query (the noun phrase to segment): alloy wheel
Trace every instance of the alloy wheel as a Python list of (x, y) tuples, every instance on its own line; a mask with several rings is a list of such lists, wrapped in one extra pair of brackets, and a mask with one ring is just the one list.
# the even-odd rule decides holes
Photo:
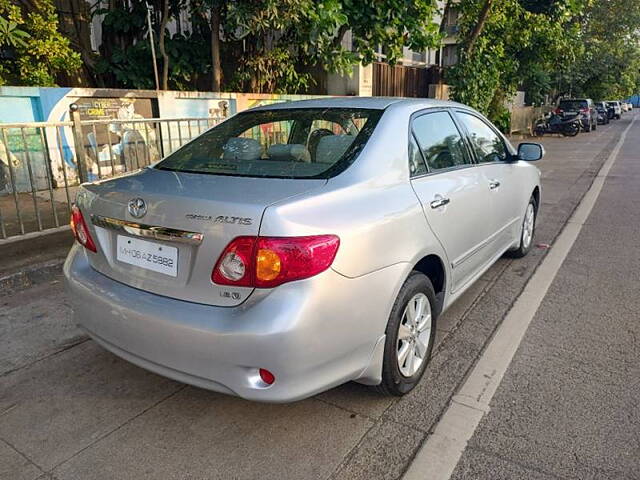
[(525, 250), (529, 248), (533, 237), (535, 220), (535, 212), (533, 204), (529, 203), (526, 211), (523, 226), (522, 241), (523, 247)]
[(405, 307), (401, 321), (399, 325), (396, 347), (398, 366), (401, 374), (405, 377), (411, 377), (417, 372), (425, 361), (432, 333), (432, 315), (431, 306), (427, 296), (423, 293), (416, 293), (409, 301)]

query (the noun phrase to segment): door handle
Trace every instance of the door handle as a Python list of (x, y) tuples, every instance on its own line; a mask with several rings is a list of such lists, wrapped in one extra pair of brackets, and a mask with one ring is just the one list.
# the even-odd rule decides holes
[(430, 204), (430, 205), (432, 209), (436, 209), (446, 205), (450, 203), (450, 199), (448, 198), (443, 197), (433, 200)]
[(500, 182), (496, 180), (491, 180), (489, 184), (489, 188), (493, 190), (498, 188), (501, 184)]

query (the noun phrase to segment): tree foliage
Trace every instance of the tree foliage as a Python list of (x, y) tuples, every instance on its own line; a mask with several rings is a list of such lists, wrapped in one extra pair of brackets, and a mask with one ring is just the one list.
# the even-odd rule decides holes
[[(505, 120), (505, 99), (509, 99), (516, 90), (525, 90), (529, 103), (542, 103), (545, 99), (553, 101), (562, 96), (585, 96), (595, 99), (624, 98), (636, 92), (640, 86), (640, 3), (623, 0), (568, 0), (564, 1), (550, 0), (461, 0), (459, 4), (460, 12), (461, 41), (460, 61), (448, 74), (454, 99), (474, 106), (496, 120)], [(482, 29), (473, 41), (482, 11), (490, 3), (490, 7)]]
[(0, 84), (50, 86), (56, 86), (56, 76), (61, 73), (74, 74), (81, 66), (80, 55), (71, 49), (69, 41), (58, 30), (58, 17), (52, 0), (34, 0), (34, 10), (26, 11), (9, 0), (0, 0), (0, 48), (4, 57), (0, 67)]
[[(374, 2), (366, 0), (198, 0), (191, 2), (169, 0), (169, 16), (176, 19), (181, 9), (187, 9), (193, 28), (188, 32), (164, 33), (169, 67), (168, 78), (169, 88), (202, 88), (205, 76), (217, 87), (216, 74), (221, 77), (223, 88), (261, 92), (301, 92), (313, 87), (313, 73), (324, 70), (339, 73), (350, 72), (354, 64), (374, 62), (379, 46), (384, 46), (383, 53), (392, 64), (402, 57), (404, 47), (419, 51), (439, 45), (440, 37), (437, 24), (433, 21), (437, 8), (432, 0), (381, 0)], [(103, 15), (103, 46), (98, 67), (102, 80), (107, 84), (115, 82), (118, 86), (149, 88), (152, 84), (150, 54), (146, 30), (146, 4), (139, 0), (111, 0), (108, 8), (97, 10), (94, 14)], [(149, 2), (153, 11), (154, 34), (157, 42), (161, 31), (161, 1)], [(342, 42), (348, 32), (353, 48), (347, 49)], [(219, 50), (222, 66), (215, 67), (215, 54)], [(161, 67), (168, 63), (160, 58)]]
[[(478, 33), (477, 29), (480, 13), (487, 4), (487, 0), (461, 0), (459, 5), (460, 11), (461, 45), (460, 62), (449, 71), (448, 80), (451, 85), (453, 97), (486, 113), (494, 120), (505, 120), (505, 102), (520, 88), (525, 88), (532, 102), (539, 102), (553, 87), (554, 79), (551, 72), (562, 70), (563, 64), (570, 68), (581, 50), (580, 29), (575, 21), (582, 12), (582, 4), (578, 1), (571, 2), (504, 0), (491, 4), (482, 30)], [(468, 46), (475, 32), (474, 48), (470, 51)]]
[(584, 48), (576, 60), (575, 69), (567, 77), (568, 85), (564, 85), (564, 94), (568, 88), (569, 93), (600, 99), (624, 98), (638, 91), (640, 84), (640, 3), (623, 0), (591, 1), (585, 10), (582, 33)]

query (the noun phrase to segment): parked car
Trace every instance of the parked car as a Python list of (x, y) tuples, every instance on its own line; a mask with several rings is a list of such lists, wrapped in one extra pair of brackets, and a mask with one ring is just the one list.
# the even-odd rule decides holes
[(628, 112), (629, 108), (627, 103), (623, 101), (620, 102), (621, 106), (623, 112)]
[(627, 101), (628, 111), (632, 111), (634, 107), (632, 103), (628, 102)]
[[(610, 123), (609, 109), (605, 102), (595, 102), (595, 106), (597, 113), (597, 122), (602, 125)], [(612, 115), (613, 113), (613, 109), (610, 109)]]
[(278, 402), (298, 400), (351, 380), (373, 385), (386, 394), (404, 395), (417, 385), (430, 358), (438, 317), (504, 253), (521, 258), (531, 250), (541, 192), (540, 171), (530, 163), (545, 153), (539, 144), (521, 143), (516, 151), (496, 128), (475, 110), (460, 104), (432, 100), (375, 98), (319, 99), (258, 107), (231, 117), (152, 166), (115, 179), (84, 184), (79, 188), (71, 222), (77, 240), (64, 265), (65, 282), (74, 308), (76, 322), (100, 345), (134, 364), (185, 383), (254, 400)]
[(620, 119), (622, 115), (622, 107), (619, 101), (607, 101), (607, 105), (614, 108), (614, 118), (616, 119)]
[(564, 99), (559, 102), (556, 112), (561, 115), (566, 115), (571, 116), (578, 115), (584, 131), (589, 132), (597, 129), (597, 113), (592, 100), (590, 99)]

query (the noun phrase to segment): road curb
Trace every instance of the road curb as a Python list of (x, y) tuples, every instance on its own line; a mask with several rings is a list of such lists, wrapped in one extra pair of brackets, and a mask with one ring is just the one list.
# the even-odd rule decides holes
[(43, 283), (49, 280), (54, 276), (60, 274), (65, 260), (63, 259), (57, 259), (55, 260), (46, 262), (32, 266), (23, 270), (6, 276), (0, 277), (0, 296), (17, 292), (15, 291), (23, 290), (37, 284)]

